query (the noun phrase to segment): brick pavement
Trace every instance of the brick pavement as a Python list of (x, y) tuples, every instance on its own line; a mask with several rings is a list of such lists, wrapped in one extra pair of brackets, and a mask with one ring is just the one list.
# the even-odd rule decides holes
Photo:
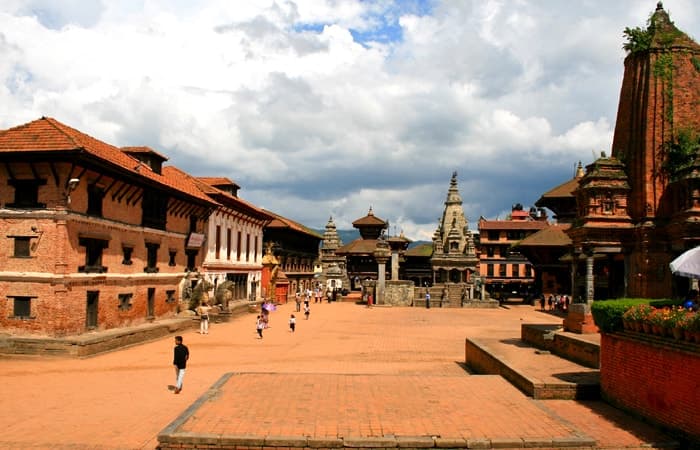
[[(202, 336), (190, 330), (182, 335), (192, 354), (182, 394), (174, 395), (166, 386), (173, 383), (172, 337), (86, 359), (19, 357), (0, 357), (0, 395), (5, 413), (0, 448), (109, 449), (156, 448), (158, 433), (172, 423), (226, 373), (239, 373), (236, 377), (263, 407), (251, 422), (261, 425), (275, 417), (282, 427), (306, 431), (316, 406), (349, 417), (346, 423), (339, 420), (314, 421), (314, 434), (337, 433), (339, 425), (363, 432), (397, 430), (426, 433), (440, 422), (452, 431), (476, 436), (541, 436), (586, 435), (598, 441), (601, 448), (633, 448), (647, 442), (665, 442), (668, 437), (599, 402), (568, 402), (564, 404), (529, 399), (498, 377), (469, 375), (464, 368), (464, 338), (469, 335), (506, 339), (518, 338), (521, 323), (559, 323), (559, 319), (525, 306), (484, 310), (397, 308), (366, 308), (350, 303), (313, 305), (310, 321), (298, 317), (296, 334), (288, 333), (287, 319), (294, 305), (283, 305), (274, 315), (263, 340), (255, 339), (254, 315), (245, 315), (225, 324), (213, 324), (210, 335)], [(415, 386), (424, 386), (438, 415), (420, 416), (420, 423), (402, 423), (399, 413), (391, 421), (370, 413), (371, 405), (396, 386), (394, 400), (418, 411), (422, 404), (411, 404)], [(324, 374), (344, 380), (345, 391), (336, 391), (338, 403), (330, 403), (330, 393), (315, 392), (313, 380), (324, 379)], [(345, 407), (352, 395), (375, 399), (362, 409)], [(469, 396), (452, 399), (449, 386), (472, 390)], [(298, 417), (292, 421), (285, 420), (292, 405)], [(236, 414), (222, 410), (220, 420), (229, 420)], [(246, 401), (231, 403), (230, 407), (245, 409)], [(369, 421), (354, 423), (351, 417), (371, 417)], [(451, 418), (450, 408), (460, 412), (453, 423)], [(305, 404), (297, 397), (303, 393), (310, 403)], [(404, 407), (398, 402), (391, 408), (392, 412)], [(557, 418), (543, 427), (542, 421)], [(265, 384), (263, 379), (277, 379)]]

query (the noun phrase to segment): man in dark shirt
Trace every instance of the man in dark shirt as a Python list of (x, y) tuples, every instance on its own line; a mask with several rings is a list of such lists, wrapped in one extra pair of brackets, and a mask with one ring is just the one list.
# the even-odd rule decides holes
[(174, 355), (173, 364), (175, 368), (176, 376), (176, 384), (174, 392), (175, 394), (179, 394), (181, 392), (186, 368), (186, 364), (189, 357), (189, 349), (184, 345), (182, 336), (176, 336), (175, 339), (176, 346), (174, 348)]

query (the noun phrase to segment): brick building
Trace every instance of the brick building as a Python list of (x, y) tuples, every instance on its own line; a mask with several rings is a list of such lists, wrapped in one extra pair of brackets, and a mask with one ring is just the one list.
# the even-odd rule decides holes
[[(319, 248), (322, 237), (319, 233), (299, 223), (275, 213), (263, 210), (274, 218), (264, 227), (263, 234), (264, 245), (270, 248), (279, 265), (276, 277), (288, 284), (287, 295), (291, 296), (299, 290), (314, 289), (315, 273), (314, 269), (319, 257)], [(272, 297), (267, 292), (263, 292), (264, 297)]]
[(0, 132), (0, 258), (0, 329), (15, 334), (68, 335), (95, 329), (109, 329), (174, 315), (178, 311), (182, 278), (187, 270), (194, 271), (201, 262), (205, 222), (217, 204), (176, 171), (161, 165), (166, 158), (144, 147), (119, 149), (50, 118), (44, 118)]
[(219, 205), (209, 216), (205, 229), (206, 236), (201, 269), (194, 277), (189, 277), (189, 283), (196, 283), (202, 279), (207, 281), (212, 287), (209, 295), (211, 303), (222, 305), (225, 310), (231, 301), (242, 300), (252, 301), (261, 298), (261, 289), (263, 228), (273, 220), (274, 216), (238, 197), (239, 185), (224, 177), (203, 177), (195, 178), (181, 171), (179, 177), (186, 178)]
[[(576, 263), (575, 277), (576, 293), (589, 301), (602, 295), (658, 298), (685, 294), (688, 287), (687, 279), (671, 276), (668, 263), (682, 252), (700, 244), (700, 119), (697, 108), (700, 99), (700, 46), (675, 26), (660, 2), (645, 29), (627, 30), (625, 67), (620, 96), (611, 157), (603, 155), (588, 167), (577, 191), (577, 218), (568, 233), (573, 242), (573, 252)], [(595, 292), (600, 277), (608, 287), (603, 293)]]
[(680, 254), (700, 244), (700, 114), (696, 111), (700, 98), (700, 46), (675, 26), (660, 2), (645, 29), (626, 30), (627, 40), (624, 47), (627, 51), (611, 154), (601, 153), (601, 157), (587, 166), (584, 173), (545, 194), (536, 204), (553, 209), (560, 220), (571, 225), (565, 232), (571, 242), (561, 236), (562, 229), (547, 236), (541, 235), (520, 243), (524, 253), (541, 255), (537, 264), (556, 266), (559, 271), (558, 280), (563, 280), (560, 262), (570, 264), (570, 281), (561, 284), (570, 286), (573, 299), (584, 301), (617, 297), (637, 297), (658, 298), (684, 296), (691, 285), (687, 278), (672, 276), (668, 264)]
[(510, 218), (506, 220), (488, 220), (480, 218), (478, 225), (480, 239), (479, 244), (479, 270), (487, 291), (492, 297), (502, 299), (510, 296), (525, 297), (534, 293), (534, 273), (530, 261), (521, 253), (516, 244), (538, 231), (548, 227), (547, 217), (543, 210), (534, 209), (529, 212), (524, 210), (521, 204), (515, 204), (512, 209)]

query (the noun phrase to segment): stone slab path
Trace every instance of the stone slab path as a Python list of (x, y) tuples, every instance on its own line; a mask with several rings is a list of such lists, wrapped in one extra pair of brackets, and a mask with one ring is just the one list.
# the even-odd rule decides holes
[[(282, 305), (271, 317), (271, 328), (264, 331), (264, 340), (256, 339), (254, 315), (244, 315), (224, 324), (212, 324), (210, 335), (200, 335), (193, 330), (182, 335), (191, 352), (183, 391), (176, 396), (167, 386), (173, 384), (172, 337), (85, 359), (68, 359), (10, 356), (0, 358), (0, 393), (3, 429), (0, 439), (0, 448), (103, 449), (155, 449), (158, 434), (176, 420), (226, 374), (233, 373), (234, 386), (223, 388), (222, 392), (233, 397), (217, 410), (205, 411), (218, 421), (267, 430), (328, 436), (351, 432), (363, 434), (411, 432), (411, 436), (434, 434), (438, 424), (463, 436), (482, 437), (535, 436), (552, 439), (575, 435), (593, 438), (600, 448), (648, 448), (648, 442), (669, 442), (669, 437), (602, 402), (534, 401), (498, 377), (470, 375), (464, 368), (464, 339), (470, 335), (502, 340), (518, 339), (521, 323), (559, 323), (559, 319), (526, 306), (481, 310), (398, 308), (367, 308), (352, 303), (312, 304), (310, 321), (298, 316), (296, 333), (290, 333), (286, 322), (295, 305)], [(428, 406), (429, 414), (419, 415), (417, 411)], [(413, 411), (402, 417), (398, 409)]]

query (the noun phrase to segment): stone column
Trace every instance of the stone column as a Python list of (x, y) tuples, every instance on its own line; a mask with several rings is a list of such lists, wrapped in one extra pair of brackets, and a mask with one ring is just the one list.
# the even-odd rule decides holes
[(398, 250), (393, 250), (392, 248), (391, 257), (391, 279), (394, 280), (399, 280), (399, 255)]
[(586, 301), (589, 305), (593, 302), (594, 298), (594, 277), (593, 273), (594, 263), (593, 254), (586, 256)]
[(391, 255), (391, 251), (386, 241), (380, 239), (377, 243), (373, 255), (378, 265), (378, 274), (376, 298), (376, 304), (385, 304), (386, 269), (386, 263), (389, 259)]

